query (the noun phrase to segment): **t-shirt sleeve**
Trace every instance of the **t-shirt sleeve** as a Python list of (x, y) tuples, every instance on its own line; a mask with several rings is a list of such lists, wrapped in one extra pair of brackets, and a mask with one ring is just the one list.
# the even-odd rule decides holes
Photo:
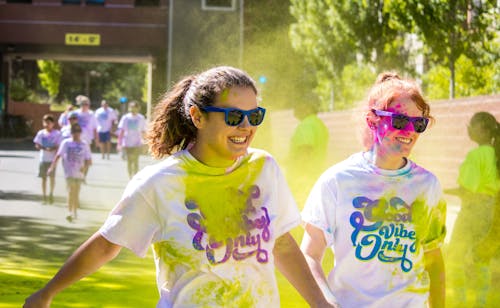
[(41, 131), (38, 131), (33, 140), (34, 143), (37, 144), (41, 144)]
[(274, 228), (275, 228), (276, 238), (288, 232), (299, 225), (301, 221), (300, 214), (295, 201), (286, 181), (286, 180), (278, 165), (274, 162), (276, 168), (274, 172), (274, 177), (272, 178), (276, 180), (277, 204), (278, 208), (276, 222)]
[(441, 187), (437, 179), (431, 191), (429, 200), (430, 205), (427, 227), (427, 231), (425, 236), (422, 242), (423, 248), (425, 252), (433, 250), (441, 247), (444, 242), (446, 234), (446, 202), (443, 197)]
[(122, 198), (110, 213), (104, 224), (99, 231), (101, 235), (111, 242), (129, 249), (142, 258), (146, 255), (148, 248), (156, 237), (160, 229), (157, 214), (151, 201), (147, 199), (143, 193), (138, 189), (133, 179), (129, 184)]
[(323, 174), (312, 188), (301, 214), (304, 222), (312, 225), (322, 230), (324, 234), (327, 246), (333, 246), (335, 225), (335, 217), (336, 197), (325, 176)]
[(123, 129), (123, 128), (125, 124), (126, 119), (126, 115), (124, 115), (120, 120), (118, 125), (118, 129)]
[(458, 183), (461, 186), (472, 192), (477, 192), (481, 181), (481, 169), (479, 165), (480, 156), (477, 154), (481, 154), (477, 150), (476, 151), (472, 151), (468, 153), (464, 161), (460, 166), (459, 172)]

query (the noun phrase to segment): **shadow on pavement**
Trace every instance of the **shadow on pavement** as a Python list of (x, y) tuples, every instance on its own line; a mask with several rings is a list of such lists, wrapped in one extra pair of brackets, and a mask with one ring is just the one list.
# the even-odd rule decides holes
[(29, 192), (23, 191), (4, 191), (0, 190), (0, 200), (20, 200), (37, 201), (41, 201), (43, 197), (39, 194), (34, 194)]
[(54, 261), (59, 262), (67, 257), (85, 240), (97, 229), (95, 228), (82, 228), (78, 229), (44, 223), (39, 220), (16, 216), (0, 217), (0, 258), (10, 258), (14, 256), (21, 257), (27, 257), (33, 259), (40, 259), (49, 262)]

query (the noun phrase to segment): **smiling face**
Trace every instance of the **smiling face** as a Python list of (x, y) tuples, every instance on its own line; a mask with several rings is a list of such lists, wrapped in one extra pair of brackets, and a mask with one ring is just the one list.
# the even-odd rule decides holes
[[(194, 106), (189, 110), (194, 123), (198, 130), (195, 144), (190, 150), (191, 154), (206, 165), (216, 167), (227, 167), (232, 165), (237, 158), (245, 154), (255, 134), (257, 127), (249, 124), (247, 116), (238, 126), (230, 126), (225, 123), (223, 112), (203, 112)], [(245, 110), (249, 110), (257, 108), (257, 95), (251, 87), (234, 87), (224, 91), (216, 97), (213, 107), (227, 108), (231, 107)]]
[[(370, 121), (373, 128), (374, 138), (374, 153), (379, 160), (387, 162), (380, 167), (387, 169), (398, 169), (404, 162), (404, 158), (409, 156), (413, 147), (418, 139), (419, 135), (414, 129), (413, 123), (409, 122), (404, 129), (396, 129), (391, 126), (391, 117), (387, 116), (374, 116)], [(402, 96), (397, 98), (389, 104), (387, 111), (405, 115), (411, 117), (421, 117), (424, 113), (418, 108), (416, 103), (406, 96)]]

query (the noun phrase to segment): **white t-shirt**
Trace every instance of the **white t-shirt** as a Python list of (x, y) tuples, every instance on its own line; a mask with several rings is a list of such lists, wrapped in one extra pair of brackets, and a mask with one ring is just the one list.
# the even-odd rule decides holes
[(117, 121), (117, 117), (116, 113), (112, 108), (108, 107), (108, 108), (101, 107), (96, 110), (95, 115), (97, 123), (97, 132), (108, 132), (111, 130), (113, 123)]
[(138, 113), (135, 115), (131, 113), (126, 113), (121, 119), (118, 125), (118, 129), (123, 129), (124, 133), (121, 146), (126, 147), (138, 147), (142, 146), (142, 134), (146, 129), (146, 123), (145, 119), (143, 115)]
[(85, 160), (91, 160), (91, 152), (88, 144), (84, 141), (76, 142), (71, 138), (63, 140), (58, 150), (57, 154), (61, 156), (62, 160), (63, 167), (65, 175), (65, 178), (70, 178), (83, 179), (84, 175), (81, 169), (84, 165)]
[(445, 225), (446, 205), (443, 199), (440, 185), (436, 177), (431, 173), (408, 160), (406, 165), (398, 170), (383, 170), (373, 165), (364, 157), (369, 153), (358, 153), (325, 171), (313, 188), (302, 212), (302, 220), (323, 230), (327, 245), (332, 247), (335, 257), (335, 266), (327, 278), (330, 288), (342, 307), (426, 307), (429, 295), (429, 278), (425, 268), (423, 257), (424, 252), (438, 248), (443, 242), (445, 235)]
[(99, 232), (109, 241), (128, 248), (140, 256), (144, 256), (152, 243), (157, 271), (157, 281), (160, 297), (157, 307), (220, 307), (230, 305), (236, 307), (279, 307), (279, 294), (276, 281), (273, 252), (274, 243), (277, 238), (300, 224), (300, 215), (284, 177), (274, 159), (268, 153), (250, 148), (249, 154), (239, 159), (233, 167), (227, 169), (209, 167), (198, 161), (186, 150), (178, 152), (160, 163), (145, 168), (134, 177), (127, 187), (121, 200), (112, 211)]
[(82, 140), (89, 144), (90, 145), (95, 136), (95, 131), (97, 127), (97, 122), (94, 116), (94, 113), (90, 110), (86, 112), (84, 112), (80, 109), (79, 109), (75, 111), (78, 115), (78, 122), (81, 127), (82, 131), (81, 136)]
[[(58, 146), (61, 142), (62, 138), (60, 130), (54, 129), (49, 132), (47, 129), (39, 130), (33, 140), (34, 143), (38, 144), (43, 147), (48, 147), (53, 148)], [(40, 152), (40, 162), (52, 162), (52, 161), (56, 155), (56, 150), (48, 151), (41, 149)]]

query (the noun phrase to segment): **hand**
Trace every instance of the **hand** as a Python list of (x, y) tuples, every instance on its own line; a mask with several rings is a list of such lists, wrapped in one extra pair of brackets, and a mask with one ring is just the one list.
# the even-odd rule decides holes
[(50, 169), (47, 170), (47, 174), (50, 176), (52, 176), (54, 172), (54, 168), (52, 166), (48, 168)]
[(44, 293), (42, 289), (32, 294), (32, 295), (25, 299), (25, 304), (24, 302), (23, 308), (32, 308), (30, 307), (37, 308), (49, 308), (52, 300), (52, 298), (48, 296)]

